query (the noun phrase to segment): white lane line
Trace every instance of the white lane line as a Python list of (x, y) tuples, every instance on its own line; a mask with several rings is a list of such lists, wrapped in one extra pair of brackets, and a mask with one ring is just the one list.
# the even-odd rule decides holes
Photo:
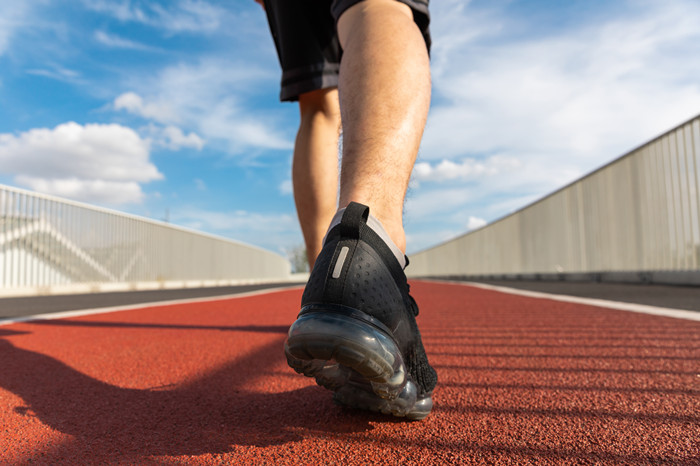
[(147, 302), (129, 305), (65, 311), (24, 316), (14, 318), (0, 319), (0, 326), (36, 320), (50, 320), (91, 315), (146, 308), (153, 308), (173, 305), (197, 303), (203, 303), (247, 297), (301, 288), (299, 285), (272, 288), (246, 292), (198, 298), (192, 298), (164, 301)]
[(522, 296), (588, 305), (606, 308), (675, 318), (696, 321), (700, 321), (700, 312), (694, 311), (668, 308), (600, 299), (546, 293), (492, 285), (474, 282), (470, 282), (431, 280), (420, 280), (435, 283), (445, 283), (476, 287), (484, 289)]

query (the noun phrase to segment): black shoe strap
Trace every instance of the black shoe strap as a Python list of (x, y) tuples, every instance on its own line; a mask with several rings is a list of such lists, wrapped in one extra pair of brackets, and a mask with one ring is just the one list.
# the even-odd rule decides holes
[(352, 201), (345, 209), (340, 224), (340, 232), (342, 237), (353, 239), (360, 239), (360, 231), (367, 222), (369, 214), (369, 207)]
[[(390, 248), (378, 234), (367, 225), (370, 209), (368, 206), (351, 201), (344, 212), (340, 223), (337, 228), (342, 239), (353, 239), (357, 240), (361, 239), (370, 245), (383, 259), (396, 283), (405, 294), (408, 294), (407, 280), (402, 268), (399, 264)], [(406, 261), (408, 264), (408, 257)]]

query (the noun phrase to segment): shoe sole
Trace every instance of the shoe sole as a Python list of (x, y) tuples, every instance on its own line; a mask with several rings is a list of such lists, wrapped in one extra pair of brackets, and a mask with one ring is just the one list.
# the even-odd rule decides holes
[(410, 420), (422, 420), (430, 414), (433, 404), (431, 396), (416, 397), (416, 385), (409, 381), (404, 388), (398, 397), (392, 400), (386, 400), (379, 397), (371, 391), (371, 387), (367, 387), (366, 384), (351, 382), (339, 388), (334, 394), (334, 400), (339, 404), (353, 408), (368, 410), (398, 417), (404, 417)]
[(429, 414), (432, 404), (430, 396), (417, 397), (417, 388), (407, 373), (400, 350), (392, 337), (374, 326), (353, 317), (331, 311), (307, 313), (298, 318), (290, 328), (285, 345), (285, 352), (289, 366), (299, 373), (309, 377), (314, 377), (319, 385), (335, 392), (334, 400), (346, 406), (380, 412), (410, 419), (421, 419)]

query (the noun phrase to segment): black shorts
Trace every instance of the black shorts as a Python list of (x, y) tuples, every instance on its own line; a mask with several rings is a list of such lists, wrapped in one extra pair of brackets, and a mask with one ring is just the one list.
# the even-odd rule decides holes
[[(300, 94), (320, 89), (337, 87), (339, 66), (342, 52), (336, 33), (336, 23), (341, 14), (350, 7), (363, 0), (265, 0), (265, 8), (282, 70), (280, 101), (297, 101)], [(429, 51), (431, 43), (429, 28), (430, 18), (428, 8), (428, 0), (397, 0), (412, 7), (415, 22), (419, 26)]]

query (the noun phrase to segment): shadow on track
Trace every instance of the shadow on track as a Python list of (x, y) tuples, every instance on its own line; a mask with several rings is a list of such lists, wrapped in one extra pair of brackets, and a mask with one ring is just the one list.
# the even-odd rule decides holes
[(2, 337), (17, 335), (21, 333), (0, 329), (0, 359), (3, 369), (0, 373), (0, 387), (21, 397), (26, 405), (14, 410), (21, 415), (34, 416), (46, 426), (73, 437), (51, 451), (37, 452), (42, 462), (55, 463), (74, 460), (101, 463), (117, 458), (121, 461), (156, 456), (219, 454), (231, 451), (234, 445), (263, 447), (301, 440), (310, 433), (325, 436), (367, 431), (373, 428), (368, 422), (378, 417), (361, 413), (349, 417), (347, 411), (334, 406), (327, 391), (315, 386), (279, 393), (269, 394), (246, 391), (244, 385), (281, 358), (282, 336), (251, 354), (223, 366), (200, 378), (170, 389), (127, 389), (108, 384), (84, 374), (49, 356), (17, 347)]
[(266, 326), (256, 325), (234, 326), (217, 326), (195, 325), (161, 324), (151, 323), (109, 322), (78, 320), (34, 320), (30, 322), (33, 325), (38, 325), (64, 327), (83, 327), (106, 328), (132, 328), (151, 329), (194, 330), (244, 331), (249, 332), (274, 333), (286, 334), (288, 330), (289, 326)]

